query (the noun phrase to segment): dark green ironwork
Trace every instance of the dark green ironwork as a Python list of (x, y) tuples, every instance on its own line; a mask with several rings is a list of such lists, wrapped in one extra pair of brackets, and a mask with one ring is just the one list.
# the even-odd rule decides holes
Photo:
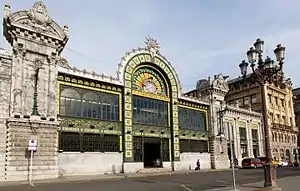
[(41, 68), (41, 63), (38, 59), (35, 64), (36, 64), (35, 68), (36, 66), (34, 77), (35, 82), (34, 84), (34, 88), (33, 103), (32, 114), (30, 114), (36, 116), (40, 116), (40, 115), (38, 111), (37, 96), (38, 98), (38, 79), (39, 71)]

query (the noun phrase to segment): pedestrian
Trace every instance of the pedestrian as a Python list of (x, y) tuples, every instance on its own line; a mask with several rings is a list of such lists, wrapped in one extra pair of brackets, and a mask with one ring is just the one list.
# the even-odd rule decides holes
[(200, 159), (198, 159), (196, 163), (196, 168), (195, 169), (196, 171), (200, 170)]

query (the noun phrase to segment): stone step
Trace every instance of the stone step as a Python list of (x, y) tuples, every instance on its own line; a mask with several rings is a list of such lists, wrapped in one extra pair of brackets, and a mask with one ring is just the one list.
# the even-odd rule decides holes
[(166, 172), (170, 172), (173, 170), (166, 168), (146, 168), (142, 169), (140, 169), (140, 170), (136, 172), (138, 173), (146, 174), (149, 173), (161, 173)]

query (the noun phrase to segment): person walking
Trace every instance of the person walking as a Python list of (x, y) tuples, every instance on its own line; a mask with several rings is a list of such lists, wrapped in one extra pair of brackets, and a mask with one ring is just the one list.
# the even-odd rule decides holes
[(200, 159), (198, 159), (196, 163), (196, 168), (195, 169), (196, 171), (200, 170)]

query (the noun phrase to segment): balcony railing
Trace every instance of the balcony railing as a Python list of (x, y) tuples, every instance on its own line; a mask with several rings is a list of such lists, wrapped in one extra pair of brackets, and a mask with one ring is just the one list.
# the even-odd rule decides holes
[(276, 123), (273, 123), (272, 126), (272, 128), (276, 129), (287, 130), (292, 130), (292, 127), (287, 125), (280, 124)]

